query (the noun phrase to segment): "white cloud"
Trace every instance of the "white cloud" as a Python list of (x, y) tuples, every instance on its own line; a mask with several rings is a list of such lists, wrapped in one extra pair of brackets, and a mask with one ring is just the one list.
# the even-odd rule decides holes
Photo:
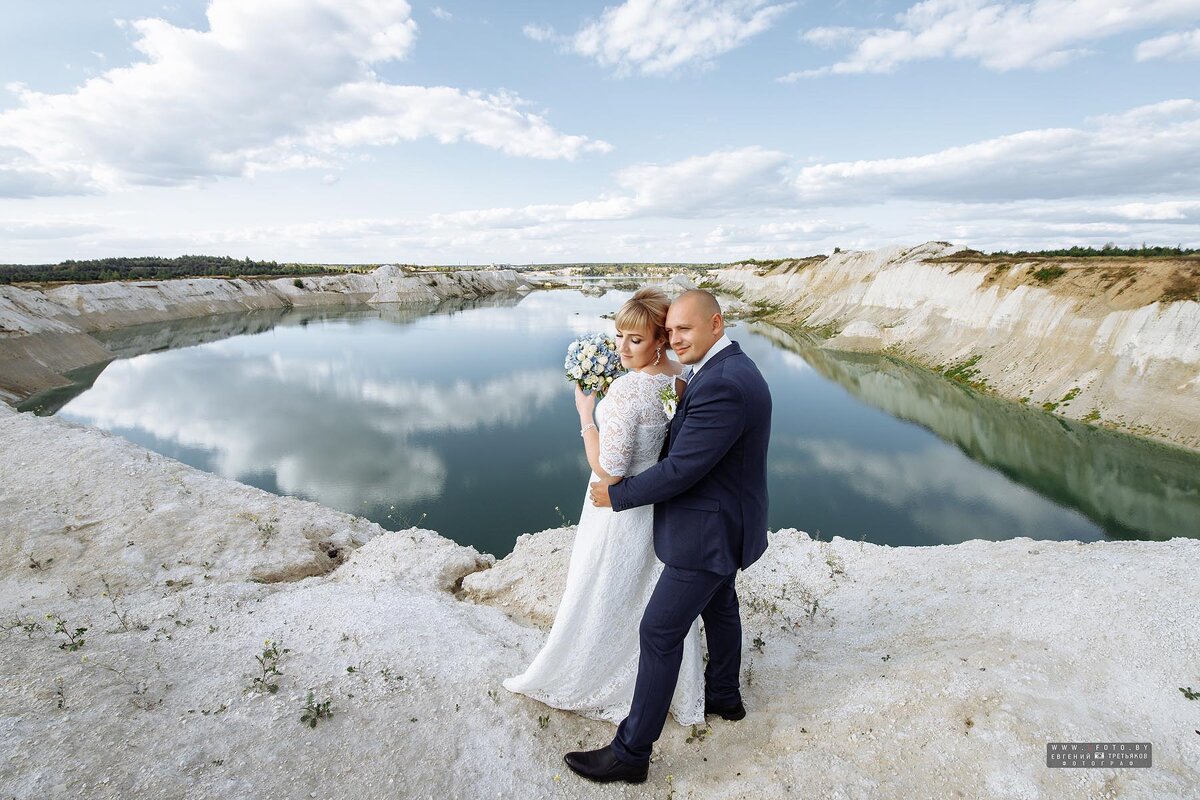
[(859, 28), (837, 26), (839, 27), (820, 27), (807, 30), (800, 35), (803, 40), (820, 47), (832, 47), (847, 44), (855, 44), (863, 39), (870, 32)]
[(1086, 53), (1088, 44), (1123, 33), (1165, 23), (1200, 19), (1200, 3), (1195, 0), (1038, 0), (1022, 3), (979, 0), (928, 0), (916, 4), (897, 16), (897, 28), (859, 29), (816, 28), (803, 35), (803, 39), (822, 46), (854, 40), (856, 46), (847, 58), (827, 67), (790, 73), (779, 80), (790, 81), (822, 75), (890, 72), (906, 62), (944, 58), (971, 59), (994, 71), (1053, 68)]
[(532, 24), (528, 24), (523, 27), (523, 34), (528, 38), (534, 41), (542, 42), (549, 41), (556, 38), (556, 34), (553, 28), (548, 26), (540, 26)]
[(356, 219), (237, 229), (213, 236), (212, 242), (259, 240), (299, 242), (323, 240), (343, 241), (367, 238), (390, 237), (434, 246), (439, 236), (450, 236), (462, 243), (471, 231), (526, 231), (521, 235), (532, 238), (561, 224), (655, 218), (701, 218), (757, 208), (780, 207), (791, 203), (794, 196), (786, 170), (789, 155), (753, 146), (734, 150), (723, 150), (666, 164), (640, 164), (618, 171), (613, 180), (624, 191), (566, 204), (545, 204), (465, 210), (412, 219)]
[(632, 191), (632, 203), (639, 212), (685, 216), (703, 212), (708, 213), (725, 209), (775, 205), (788, 202), (790, 194), (784, 172), (790, 159), (787, 154), (757, 147), (718, 151), (707, 155), (689, 158), (666, 165), (645, 165), (626, 168), (617, 174), (617, 183)]
[(1088, 127), (1032, 130), (913, 157), (809, 165), (800, 170), (794, 182), (800, 201), (809, 205), (866, 203), (896, 198), (941, 200), (955, 202), (990, 202), (1014, 199), (1060, 198), (1189, 191), (1200, 185), (1200, 102), (1186, 99), (1163, 102), (1092, 120)]
[(1091, 213), (1097, 214), (1107, 212), (1123, 219), (1135, 221), (1183, 222), (1200, 223), (1200, 200), (1190, 200), (1155, 202), (1134, 202), (1111, 206), (1106, 209), (1092, 209)]
[(91, 222), (75, 219), (58, 218), (58, 219), (24, 220), (0, 220), (0, 240), (39, 240), (73, 238), (105, 231), (107, 226)]
[(684, 218), (717, 215), (727, 211), (777, 206), (789, 203), (793, 196), (786, 173), (789, 155), (753, 146), (734, 150), (723, 150), (662, 165), (652, 164), (635, 165), (618, 171), (615, 182), (627, 191), (569, 204), (547, 204), (464, 211), (430, 216), (430, 225), (439, 228), (522, 228), (554, 222), (602, 221), (654, 217)]
[[(708, 66), (715, 58), (740, 46), (753, 36), (767, 30), (791, 7), (791, 3), (767, 5), (766, 0), (628, 0), (621, 5), (606, 8), (598, 19), (588, 22), (570, 40), (569, 47), (578, 54), (595, 60), (603, 66), (614, 67), (620, 76), (638, 72), (646, 75), (662, 75), (671, 73), (689, 64)], [(548, 29), (534, 29), (539, 34), (553, 35)], [(536, 39), (531, 33), (528, 25), (525, 34)]]
[(1200, 227), (1193, 224), (1190, 230), (1174, 229), (1148, 224), (1068, 220), (1060, 221), (1033, 218), (1020, 220), (986, 217), (982, 215), (975, 219), (954, 224), (945, 219), (936, 222), (937, 236), (907, 237), (906, 243), (934, 239), (946, 239), (978, 249), (989, 251), (1004, 250), (1009, 251), (1051, 249), (1074, 246), (1097, 247), (1110, 243), (1133, 247), (1143, 244), (1173, 246), (1180, 242), (1187, 246), (1195, 246)]
[(1159, 58), (1169, 58), (1177, 60), (1200, 58), (1200, 28), (1191, 31), (1173, 33), (1141, 42), (1136, 49), (1136, 60), (1143, 61)]
[(436, 6), (431, 9), (431, 13), (437, 18), (444, 21), (450, 21), (454, 18), (452, 13), (438, 6)]
[(0, 234), (5, 243), (6, 262), (38, 263), (132, 252), (168, 256), (197, 252), (279, 260), (336, 263), (375, 263), (395, 261), (435, 264), (535, 263), (608, 260), (726, 262), (748, 257), (767, 258), (807, 255), (841, 249), (871, 249), (888, 245), (911, 245), (930, 240), (946, 240), (984, 250), (1099, 245), (1112, 241), (1125, 245), (1154, 244), (1200, 246), (1200, 200), (1163, 201), (1135, 197), (1112, 203), (1087, 204), (1069, 200), (1017, 202), (1002, 204), (894, 201), (826, 209), (808, 215), (794, 210), (749, 208), (706, 218), (627, 217), (604, 220), (564, 220), (486, 225), (487, 210), (478, 212), (475, 226), (430, 218), (394, 219), (353, 219), (248, 228), (173, 229), (132, 219), (99, 232), (55, 240), (48, 229), (44, 239), (16, 239)]
[(712, 246), (750, 245), (759, 248), (765, 244), (786, 246), (795, 248), (803, 247), (832, 235), (865, 229), (865, 224), (854, 222), (837, 222), (817, 217), (817, 219), (790, 219), (752, 225), (718, 225), (705, 238), (705, 244)]
[[(917, 156), (803, 165), (788, 154), (753, 147), (713, 153), (666, 164), (629, 167), (614, 176), (622, 191), (575, 203), (466, 211), (430, 217), (428, 229), (441, 230), (461, 243), (465, 230), (478, 233), (474, 243), (530, 241), (536, 231), (556, 239), (580, 236), (584, 223), (602, 223), (614, 231), (621, 220), (729, 219), (685, 245), (670, 242), (662, 233), (623, 252), (647, 248), (665, 258), (690, 250), (706, 258), (814, 249), (819, 243), (861, 246), (949, 238), (996, 246), (1052, 246), (1067, 243), (1100, 244), (1115, 238), (1125, 242), (1195, 240), (1200, 206), (1194, 188), (1200, 185), (1200, 102), (1186, 99), (1163, 102), (1089, 120), (1081, 127), (1025, 131)], [(797, 219), (790, 208), (847, 209), (850, 215), (821, 215)], [(615, 241), (593, 257), (608, 259)], [(737, 218), (760, 219), (755, 225)]]
[(0, 223), (10, 261), (45, 261), (131, 251), (169, 255), (198, 251), (290, 260), (374, 261), (409, 260), (425, 263), (529, 262), (612, 259), (701, 261), (789, 255), (945, 239), (987, 249), (1023, 249), (1074, 244), (1200, 243), (1200, 102), (1182, 98), (1089, 120), (1077, 127), (1025, 131), (919, 155), (848, 162), (806, 163), (792, 154), (756, 147), (722, 150), (661, 164), (636, 164), (614, 172), (608, 190), (570, 202), (471, 209), (406, 217), (328, 218), (284, 224), (204, 229), (190, 224), (144, 226), (137, 216), (88, 218), (103, 229), (72, 229), (69, 217)]
[(371, 65), (407, 57), (415, 39), (416, 25), (404, 0), (319, 0), (254, 2), (211, 0), (206, 31), (176, 27), (160, 19), (143, 19), (127, 24), (143, 61), (104, 72), (70, 93), (46, 94), (11, 85), (19, 105), (0, 114), (0, 196), (25, 196), (106, 191), (132, 185), (180, 185), (206, 178), (333, 163), (352, 148), (430, 137), (442, 142), (469, 141), (517, 156), (572, 159), (585, 152), (610, 150), (606, 143), (558, 132), (541, 115), (521, 109), (527, 103), (513, 93), (464, 91), (455, 88), (393, 85), (379, 80)]
[(991, 204), (970, 204), (942, 214), (943, 218), (1019, 219), (1059, 224), (1064, 223), (1083, 225), (1098, 224), (1161, 223), (1171, 225), (1192, 225), (1200, 223), (1200, 198), (1158, 201), (1132, 200), (1122, 202), (1084, 203), (1069, 201), (1049, 201)]
[(1142, 244), (1197, 246), (1200, 242), (1200, 198), (1165, 200), (1135, 197), (1093, 202), (1071, 199), (959, 204), (905, 204), (906, 216), (903, 230), (909, 234), (906, 241), (924, 239), (945, 239), (983, 250), (1031, 250), (1072, 246), (1099, 246), (1111, 242), (1124, 246), (1138, 246)]

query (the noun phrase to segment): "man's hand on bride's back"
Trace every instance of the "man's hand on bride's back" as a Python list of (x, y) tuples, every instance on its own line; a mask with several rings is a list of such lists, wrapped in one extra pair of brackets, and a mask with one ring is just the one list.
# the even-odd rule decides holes
[(611, 507), (611, 500), (609, 494), (609, 487), (621, 481), (623, 477), (617, 476), (612, 476), (606, 481), (600, 481), (591, 483), (589, 487), (589, 494), (594, 506), (601, 507)]

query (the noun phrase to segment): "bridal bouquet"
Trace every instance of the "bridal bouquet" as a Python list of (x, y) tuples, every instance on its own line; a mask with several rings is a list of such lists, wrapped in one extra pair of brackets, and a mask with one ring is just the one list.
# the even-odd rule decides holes
[(564, 365), (567, 379), (579, 385), (586, 394), (593, 391), (603, 395), (614, 379), (625, 372), (621, 364), (614, 339), (601, 333), (596, 333), (581, 337), (569, 345)]

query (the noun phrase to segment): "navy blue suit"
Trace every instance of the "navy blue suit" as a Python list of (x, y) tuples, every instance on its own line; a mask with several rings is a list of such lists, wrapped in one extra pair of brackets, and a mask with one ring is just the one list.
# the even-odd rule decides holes
[(654, 504), (654, 551), (666, 566), (641, 620), (639, 668), (632, 707), (613, 741), (613, 751), (623, 762), (645, 764), (664, 724), (678, 678), (684, 639), (697, 615), (704, 620), (709, 656), (705, 672), (705, 698), (723, 708), (740, 703), (741, 624), (734, 584), (737, 569), (751, 566), (767, 548), (767, 460), (772, 400), (766, 383), (752, 360), (733, 342), (708, 360), (685, 389), (669, 430), (664, 457), (653, 467), (609, 487), (613, 511)]

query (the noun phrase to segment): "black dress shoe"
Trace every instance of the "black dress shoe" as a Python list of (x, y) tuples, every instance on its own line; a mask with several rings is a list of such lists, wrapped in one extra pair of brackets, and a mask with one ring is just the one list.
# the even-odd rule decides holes
[(577, 774), (596, 782), (605, 782), (624, 781), (630, 783), (644, 783), (648, 776), (648, 763), (641, 765), (630, 765), (618, 760), (610, 745), (599, 749), (590, 751), (569, 752), (564, 757), (564, 761)]
[(727, 707), (723, 706), (719, 706), (706, 700), (705, 705), (705, 715), (715, 714), (721, 716), (724, 720), (735, 721), (743, 719), (746, 715), (746, 710), (743, 703), (740, 700), (736, 705)]

